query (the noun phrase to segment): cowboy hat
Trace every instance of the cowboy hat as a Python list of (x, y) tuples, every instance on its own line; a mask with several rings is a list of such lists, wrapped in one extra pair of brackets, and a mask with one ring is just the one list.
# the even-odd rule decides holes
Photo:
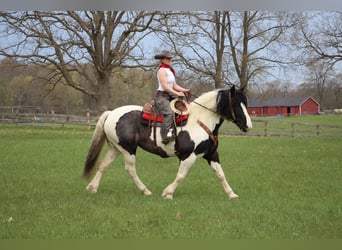
[(170, 107), (172, 111), (180, 115), (185, 115), (189, 114), (189, 105), (186, 101), (181, 99), (182, 98), (174, 98), (170, 103)]
[(165, 51), (163, 51), (160, 53), (154, 56), (156, 57), (153, 58), (158, 59), (162, 59), (166, 58), (170, 59), (173, 58), (173, 54), (169, 51), (163, 50)]

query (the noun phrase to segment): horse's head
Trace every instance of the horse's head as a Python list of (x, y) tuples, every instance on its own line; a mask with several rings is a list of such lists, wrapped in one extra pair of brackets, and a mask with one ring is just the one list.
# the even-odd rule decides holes
[(247, 97), (243, 94), (243, 90), (236, 90), (234, 85), (231, 89), (219, 90), (217, 97), (217, 112), (222, 116), (236, 124), (243, 132), (247, 132), (249, 128), (252, 128), (252, 124), (251, 119), (247, 111)]

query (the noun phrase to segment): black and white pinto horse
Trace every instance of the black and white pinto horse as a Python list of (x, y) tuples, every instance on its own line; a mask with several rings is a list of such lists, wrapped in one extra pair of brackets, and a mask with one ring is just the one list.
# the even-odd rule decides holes
[(93, 178), (86, 188), (90, 192), (97, 192), (102, 175), (111, 163), (115, 160), (118, 155), (123, 154), (125, 165), (125, 169), (132, 178), (139, 190), (145, 195), (152, 195), (150, 191), (139, 178), (136, 171), (136, 152), (138, 146), (151, 153), (164, 157), (170, 157), (177, 156), (180, 162), (178, 172), (174, 181), (163, 190), (162, 196), (169, 199), (172, 199), (177, 186), (183, 181), (191, 167), (199, 157), (205, 158), (223, 186), (224, 190), (229, 198), (238, 198), (228, 183), (219, 161), (217, 137), (219, 129), (224, 120), (227, 119), (236, 124), (241, 130), (245, 132), (252, 127), (251, 120), (247, 112), (247, 101), (245, 96), (242, 91), (233, 87), (229, 89), (220, 89), (204, 93), (189, 104), (189, 117), (186, 125), (177, 128), (177, 135), (174, 141), (167, 144), (163, 144), (160, 134), (160, 128), (156, 128), (156, 136), (153, 135), (154, 130), (141, 123), (142, 106), (133, 105), (123, 106), (111, 111), (105, 111), (99, 118), (92, 138), (91, 145), (86, 160), (84, 170), (84, 177), (88, 177), (95, 167), (104, 144), (106, 141), (109, 148), (98, 168)]

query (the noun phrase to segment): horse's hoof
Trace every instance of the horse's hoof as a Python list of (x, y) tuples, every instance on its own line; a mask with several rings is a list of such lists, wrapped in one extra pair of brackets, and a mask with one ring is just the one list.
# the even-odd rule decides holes
[(228, 196), (229, 199), (235, 199), (239, 198), (239, 196), (233, 192), (231, 193), (229, 193)]
[(92, 185), (88, 185), (86, 188), (86, 190), (90, 192), (91, 193), (96, 193), (97, 192), (97, 188)]
[(173, 198), (173, 194), (171, 193), (163, 193), (162, 196), (163, 197), (166, 199), (172, 200)]
[(144, 189), (146, 190), (142, 190), (144, 191), (142, 192), (144, 196), (151, 196), (152, 195), (152, 191), (151, 193), (148, 189)]

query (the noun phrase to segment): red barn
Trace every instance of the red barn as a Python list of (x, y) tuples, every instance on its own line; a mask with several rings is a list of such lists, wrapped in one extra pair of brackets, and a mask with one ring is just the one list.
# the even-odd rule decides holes
[(264, 100), (253, 98), (249, 98), (248, 103), (248, 111), (250, 115), (255, 116), (275, 116), (280, 115), (289, 116), (296, 115), (315, 114), (319, 113), (320, 109), (320, 104), (311, 97), (289, 97), (285, 98), (275, 98)]

